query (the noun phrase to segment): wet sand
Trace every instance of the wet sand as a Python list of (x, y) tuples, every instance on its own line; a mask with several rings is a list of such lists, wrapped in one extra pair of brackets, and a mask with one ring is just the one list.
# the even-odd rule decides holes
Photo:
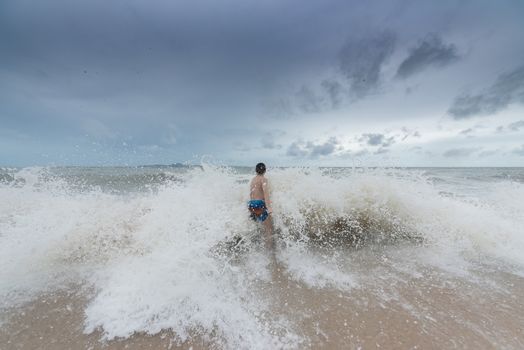
[(141, 334), (136, 334), (128, 338), (108, 341), (104, 341), (102, 332), (98, 330), (90, 334), (84, 334), (83, 327), (84, 310), (89, 299), (75, 291), (62, 291), (45, 295), (21, 308), (10, 311), (9, 322), (0, 329), (0, 349), (54, 349), (59, 350), (64, 349), (130, 349), (192, 349), (197, 350), (210, 348), (212, 344), (196, 337), (191, 343), (181, 344), (177, 342), (175, 335), (168, 331), (155, 335)]
[[(272, 296), (274, 314), (283, 316), (292, 321), (293, 329), (303, 340), (296, 348), (329, 349), (373, 349), (377, 348), (394, 349), (520, 349), (524, 348), (524, 279), (508, 273), (485, 272), (492, 284), (480, 284), (443, 275), (436, 271), (426, 271), (423, 276), (398, 279), (394, 282), (373, 278), (373, 284), (364, 283), (350, 291), (310, 288), (289, 278), (280, 269), (273, 271), (272, 281), (264, 284), (262, 292)], [(137, 334), (125, 339), (103, 341), (101, 329), (88, 335), (83, 333), (84, 310), (90, 299), (80, 289), (45, 294), (32, 302), (9, 312), (9, 320), (0, 330), (0, 349), (204, 349), (225, 347), (218, 341), (214, 341), (212, 335), (201, 335), (196, 331), (192, 340), (181, 344), (176, 340), (176, 336), (167, 330), (155, 335)]]

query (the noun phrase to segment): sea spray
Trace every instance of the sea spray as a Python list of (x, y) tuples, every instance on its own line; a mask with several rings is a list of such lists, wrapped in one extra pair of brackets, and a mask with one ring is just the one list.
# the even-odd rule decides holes
[[(245, 206), (248, 196), (247, 182), (251, 175), (244, 170), (204, 165), (200, 167), (174, 168), (53, 169), (33, 168), (3, 170), (0, 186), (0, 295), (3, 309), (13, 308), (50, 291), (66, 288), (71, 284), (89, 286), (92, 296), (85, 310), (85, 332), (101, 329), (105, 339), (128, 337), (136, 332), (155, 333), (171, 328), (181, 342), (198, 335), (225, 347), (255, 348), (296, 347), (308, 340), (296, 320), (275, 308), (273, 264), (260, 243), (260, 228), (249, 220)], [(519, 199), (524, 186), (508, 179), (477, 183), (478, 192), (460, 184), (460, 178), (441, 176), (426, 170), (386, 169), (314, 169), (289, 168), (270, 170), (277, 244), (276, 256), (280, 274), (309, 288), (350, 293), (363, 287), (379, 290), (384, 300), (396, 298), (395, 292), (383, 287), (425, 274), (428, 268), (435, 268), (459, 277), (474, 280), (479, 266), (492, 263), (510, 273), (520, 274), (524, 265), (524, 209)]]

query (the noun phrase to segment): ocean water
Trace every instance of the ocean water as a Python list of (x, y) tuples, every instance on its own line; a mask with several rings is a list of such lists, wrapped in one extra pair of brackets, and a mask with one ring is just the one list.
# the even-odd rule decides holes
[[(0, 326), (6, 333), (0, 337), (0, 348), (23, 348), (42, 340), (30, 340), (32, 318), (67, 329), (52, 313), (39, 312), (33, 303), (47, 296), (74, 292), (74, 298), (85, 300), (75, 312), (80, 323), (78, 339), (68, 339), (70, 345), (81, 347), (82, 335), (97, 334), (93, 347), (145, 341), (144, 336), (168, 337), (170, 346), (245, 349), (308, 348), (378, 348), (448, 347), (469, 348), (524, 348), (524, 219), (524, 168), (425, 168), (393, 169), (335, 168), (279, 168), (267, 170), (272, 190), (276, 247), (273, 253), (264, 249), (261, 227), (249, 220), (246, 205), (252, 169), (204, 166), (21, 168), (0, 168)], [(66, 301), (55, 310), (66, 312), (72, 307)], [(23, 327), (26, 338), (12, 336)]]

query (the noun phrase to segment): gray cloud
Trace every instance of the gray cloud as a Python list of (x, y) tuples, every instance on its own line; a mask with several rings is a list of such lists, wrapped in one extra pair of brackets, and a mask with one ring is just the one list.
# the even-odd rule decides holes
[(287, 156), (296, 157), (302, 157), (306, 156), (309, 152), (308, 151), (304, 146), (304, 145), (303, 141), (293, 141), (295, 142), (291, 143), (287, 150), (286, 154)]
[[(9, 120), (10, 127), (32, 128), (39, 134), (43, 128), (58, 130), (52, 123), (58, 124), (67, 132), (82, 135), (86, 127), (93, 129), (86, 119), (93, 118), (105, 124), (109, 130), (119, 129), (123, 133), (140, 133), (151, 142), (156, 138), (150, 124), (162, 125), (174, 121), (181, 130), (192, 129), (193, 139), (209, 140), (207, 129), (194, 126), (218, 117), (221, 126), (229, 127), (247, 119), (246, 115), (253, 119), (260, 115), (260, 101), (270, 97), (268, 91), (277, 91), (279, 82), (301, 77), (304, 71), (317, 71), (327, 58), (335, 56), (345, 34), (332, 35), (334, 29), (322, 26), (333, 11), (327, 4), (296, 7), (296, 2), (282, 3), (269, 2), (238, 7), (207, 0), (197, 6), (186, 2), (159, 2), (152, 6), (143, 1), (108, 4), (98, 0), (75, 4), (54, 0), (49, 0), (44, 4), (27, 8), (15, 1), (5, 1), (0, 7), (0, 118), (7, 118), (10, 107), (16, 111), (16, 117)], [(315, 111), (317, 107), (308, 101), (307, 91), (302, 97), (304, 109)], [(318, 55), (311, 54), (320, 42), (329, 48)], [(286, 111), (286, 101), (282, 98), (273, 109)], [(347, 23), (349, 14), (337, 19), (340, 27)], [(311, 26), (297, 30), (306, 19)]]
[(369, 150), (365, 149), (361, 149), (361, 150), (354, 152), (353, 156), (354, 155), (356, 157), (360, 157), (365, 156), (370, 154)]
[(521, 130), (521, 129), (524, 130), (524, 120), (521, 120), (514, 122), (507, 124), (509, 125), (503, 126), (501, 125), (496, 128), (496, 133), (515, 132), (517, 132)]
[(303, 114), (316, 113), (336, 109), (357, 99), (363, 98), (368, 94), (373, 92), (380, 86), (382, 66), (392, 54), (395, 46), (395, 36), (392, 32), (384, 31), (371, 36), (367, 34), (360, 37), (348, 39), (339, 51), (337, 73), (341, 75), (340, 79), (327, 78), (322, 80), (318, 84), (302, 85), (290, 98), (280, 97), (267, 104), (270, 115), (279, 119), (283, 117), (295, 116)]
[(520, 129), (524, 129), (524, 120), (521, 120), (516, 122), (510, 123), (507, 127), (508, 129), (512, 131), (520, 131)]
[(251, 151), (251, 147), (244, 143), (239, 141), (235, 141), (233, 144), (233, 149), (236, 151), (243, 152), (247, 152)]
[(321, 111), (322, 98), (315, 93), (312, 89), (304, 85), (300, 89), (296, 94), (297, 105), (300, 111), (304, 113), (315, 113)]
[(374, 153), (375, 154), (384, 154), (389, 152), (390, 151), (389, 149), (384, 147), (381, 147), (377, 149)]
[(513, 103), (524, 103), (524, 65), (508, 73), (501, 74), (494, 84), (486, 90), (476, 95), (464, 94), (455, 98), (448, 112), (454, 119), (464, 119), (480, 115), (489, 115), (500, 111), (506, 108)]
[[(435, 123), (434, 111), (453, 99), (449, 95), (458, 84), (480, 83), (488, 89), (471, 91), (471, 95), (483, 95), (478, 104), (485, 106), (493, 81), (485, 80), (493, 70), (521, 65), (524, 47), (517, 45), (523, 34), (522, 8), (513, 1), (475, 3), (409, 2), (403, 0), (360, 2), (356, 0), (332, 0), (316, 2), (286, 1), (249, 2), (241, 6), (227, 1), (203, 0), (197, 3), (184, 1), (135, 1), (127, 2), (46, 0), (28, 6), (24, 1), (4, 0), (0, 5), (0, 163), (21, 165), (58, 163), (109, 164), (125, 161), (135, 165), (143, 160), (142, 152), (154, 153), (156, 162), (189, 160), (200, 154), (209, 154), (232, 163), (256, 159), (256, 153), (241, 150), (281, 150), (266, 153), (275, 160), (286, 150), (329, 163), (331, 158), (339, 160), (345, 150), (321, 137), (337, 125), (337, 135), (357, 130), (375, 130), (377, 124), (395, 129), (406, 124), (412, 131)], [(396, 73), (400, 63), (410, 52), (406, 44), (414, 43), (413, 52), (423, 51), (415, 41), (428, 32), (443, 33), (444, 42), (431, 48), (449, 48), (448, 37), (472, 50), (460, 72), (442, 71), (443, 76), (434, 82), (422, 74), (416, 85), (386, 80)], [(415, 141), (415, 131), (410, 136), (398, 131), (388, 131), (377, 145), (369, 145), (367, 139), (356, 147), (369, 149), (369, 156), (395, 142)], [(289, 130), (288, 137), (262, 138), (267, 127)], [(303, 132), (313, 141), (289, 145)], [(511, 88), (511, 103), (518, 101), (519, 89)], [(287, 119), (311, 113), (298, 123)], [(93, 141), (97, 142), (103, 154), (90, 147)], [(282, 163), (292, 164), (295, 159), (284, 157)], [(489, 31), (490, 40), (477, 40)], [(422, 62), (435, 62), (429, 54)], [(439, 142), (430, 137), (420, 143)], [(407, 95), (404, 91), (409, 84), (413, 93)], [(438, 143), (435, 154), (445, 151)], [(374, 101), (359, 101), (370, 96)]]
[(350, 90), (356, 98), (360, 98), (375, 90), (379, 86), (381, 79), (381, 71), (383, 64), (387, 61), (394, 51), (396, 39), (394, 33), (385, 31), (372, 36), (358, 39), (349, 40), (344, 46), (339, 53), (340, 63), (340, 69), (342, 73), (347, 79), (350, 85)]
[(427, 35), (424, 39), (419, 42), (417, 46), (411, 49), (407, 58), (402, 61), (397, 71), (397, 77), (402, 78), (407, 78), (429, 67), (443, 67), (457, 61), (460, 56), (458, 55), (456, 46), (452, 44), (445, 44), (439, 35), (431, 33)]
[(479, 148), (453, 148), (455, 149), (450, 149), (443, 153), (443, 156), (446, 157), (450, 158), (455, 157), (465, 157), (470, 155), (479, 150)]
[(466, 129), (465, 129), (461, 131), (460, 130), (460, 134), (467, 135), (472, 133), (473, 131), (474, 133), (474, 129), (472, 128), (468, 128)]
[(333, 154), (339, 147), (339, 141), (334, 137), (332, 137), (325, 142), (321, 143), (316, 143), (312, 141), (308, 141), (298, 140), (291, 143), (287, 150), (286, 155), (294, 157), (305, 157), (316, 158), (320, 156), (327, 156)]
[(524, 144), (520, 146), (521, 147), (516, 148), (511, 152), (520, 156), (524, 156)]
[(368, 144), (373, 146), (381, 144), (383, 142), (384, 136), (383, 134), (365, 134), (364, 137), (367, 138), (367, 142)]
[(409, 128), (405, 127), (401, 127), (400, 131), (401, 131), (402, 134), (400, 139), (403, 141), (411, 137), (416, 138), (420, 138), (421, 136), (420, 132), (417, 130), (412, 130)]
[(276, 144), (274, 139), (270, 138), (264, 138), (261, 140), (261, 144), (263, 148), (268, 149), (276, 149), (281, 148), (281, 145)]
[(361, 136), (359, 140), (366, 143), (371, 146), (381, 146), (382, 148), (386, 148), (393, 144), (395, 142), (395, 138), (393, 136), (389, 137), (387, 137), (383, 134), (377, 133), (366, 133)]
[(274, 131), (268, 132), (264, 133), (264, 134), (261, 140), (261, 144), (262, 148), (267, 149), (281, 149), (283, 145), (276, 143), (276, 138), (286, 135), (284, 134), (286, 133), (280, 130), (276, 130)]
[(478, 156), (482, 158), (491, 156), (499, 153), (500, 151), (498, 149), (494, 149), (492, 150), (486, 150), (479, 153)]
[(342, 103), (344, 97), (343, 92), (344, 89), (341, 83), (335, 80), (325, 79), (327, 80), (322, 81), (321, 85), (328, 97), (330, 102), (331, 108), (335, 109), (339, 107)]
[(330, 138), (329, 140), (321, 144), (312, 144), (310, 145), (311, 153), (311, 157), (322, 156), (326, 156), (331, 154), (336, 150), (336, 146), (339, 142), (334, 138)]
[(276, 98), (270, 98), (263, 100), (261, 104), (264, 111), (263, 117), (269, 117), (275, 119), (287, 119), (296, 114), (294, 109), (294, 105), (292, 99), (285, 97), (280, 96)]
[(477, 136), (478, 135), (477, 130), (485, 129), (485, 126), (481, 125), (482, 124), (478, 124), (460, 131), (459, 134), (459, 135), (463, 135), (469, 138), (472, 138)]
[(414, 146), (409, 149), (409, 150), (417, 153), (421, 153), (423, 149), (421, 146)]

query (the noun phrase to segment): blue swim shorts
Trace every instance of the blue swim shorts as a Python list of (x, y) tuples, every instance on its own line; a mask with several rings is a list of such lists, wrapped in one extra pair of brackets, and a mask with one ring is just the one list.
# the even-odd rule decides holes
[(256, 199), (254, 200), (250, 200), (248, 203), (248, 208), (250, 212), (250, 217), (255, 221), (262, 222), (266, 220), (268, 216), (267, 208), (265, 204), (264, 200)]

